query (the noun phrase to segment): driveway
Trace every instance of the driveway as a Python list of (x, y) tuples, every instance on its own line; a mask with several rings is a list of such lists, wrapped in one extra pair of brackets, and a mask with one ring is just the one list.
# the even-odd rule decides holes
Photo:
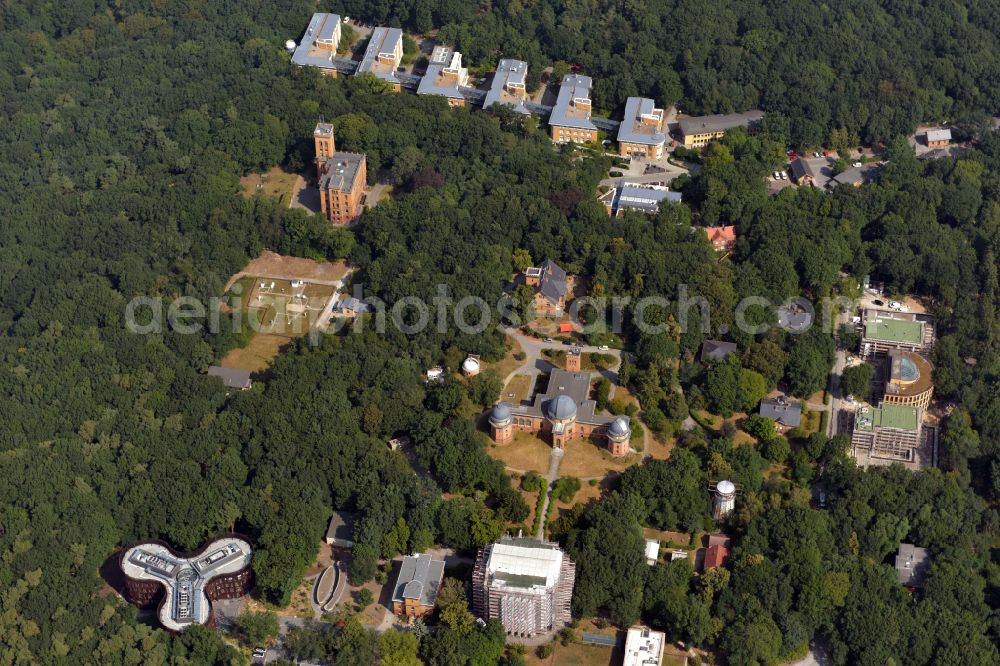
[[(599, 185), (609, 187), (615, 187), (622, 181), (639, 184), (667, 185), (680, 175), (690, 173), (689, 169), (668, 162), (666, 158), (659, 160), (655, 160), (640, 158), (634, 158), (628, 167), (613, 167), (612, 171), (621, 171), (624, 175), (620, 177), (608, 177), (601, 180)], [(663, 171), (646, 173), (648, 167), (655, 167)]]
[(526, 335), (515, 328), (508, 327), (505, 332), (512, 337), (517, 340), (526, 356), (524, 363), (504, 378), (504, 387), (516, 375), (527, 375), (536, 377), (543, 372), (548, 372), (554, 367), (542, 354), (544, 349), (562, 350), (564, 351), (575, 347), (586, 353), (610, 354), (616, 357), (616, 362), (612, 367), (604, 370), (596, 371), (601, 375), (610, 378), (614, 383), (617, 379), (617, 372), (621, 363), (621, 350), (614, 349), (602, 350), (596, 346), (579, 344), (571, 346), (553, 342), (545, 342), (540, 339)]

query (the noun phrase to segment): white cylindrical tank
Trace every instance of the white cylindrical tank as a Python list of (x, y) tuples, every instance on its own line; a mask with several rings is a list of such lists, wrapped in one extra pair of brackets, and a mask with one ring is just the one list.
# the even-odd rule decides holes
[(736, 488), (734, 483), (728, 480), (722, 480), (716, 485), (714, 503), (713, 517), (717, 520), (725, 519), (733, 510), (735, 506)]
[(465, 375), (470, 376), (478, 374), (480, 367), (480, 362), (474, 358), (470, 357), (465, 359), (462, 365), (462, 371)]
[(285, 48), (289, 53), (293, 52), (296, 48), (296, 42), (293, 40), (287, 40), (285, 44)]

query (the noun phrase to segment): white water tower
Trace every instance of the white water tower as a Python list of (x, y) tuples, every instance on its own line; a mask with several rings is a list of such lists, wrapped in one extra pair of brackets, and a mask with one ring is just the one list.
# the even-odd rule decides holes
[(723, 520), (731, 514), (735, 507), (735, 500), (737, 492), (736, 484), (728, 480), (722, 480), (715, 485), (714, 492), (713, 516), (715, 520)]
[(293, 53), (297, 46), (295, 41), (290, 39), (285, 42), (285, 47), (289, 54)]

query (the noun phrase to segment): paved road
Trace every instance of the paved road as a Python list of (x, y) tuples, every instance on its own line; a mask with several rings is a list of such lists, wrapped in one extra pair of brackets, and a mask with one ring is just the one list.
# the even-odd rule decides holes
[(535, 538), (540, 541), (544, 540), (544, 533), (547, 516), (548, 507), (551, 502), (552, 487), (558, 476), (558, 471), (563, 455), (563, 450), (559, 449), (553, 448), (550, 454), (550, 463), (547, 475), (548, 489), (545, 499), (541, 508), (541, 517), (539, 521), (539, 527)]
[(506, 333), (517, 340), (527, 357), (521, 367), (515, 370), (505, 379), (505, 383), (516, 374), (531, 374), (536, 375), (540, 373), (539, 360), (546, 370), (553, 366), (541, 355), (544, 349), (566, 350), (575, 347), (586, 353), (593, 353), (608, 354), (616, 357), (616, 361), (613, 367), (599, 372), (603, 375), (613, 379), (617, 377), (617, 371), (620, 366), (622, 354), (621, 350), (615, 349), (602, 350), (596, 346), (582, 344), (568, 345), (557, 342), (545, 342), (541, 339), (525, 335), (517, 329), (508, 327)]
[(832, 666), (833, 662), (822, 646), (817, 644), (812, 644), (808, 655), (800, 660), (784, 665), (787, 666)]
[[(840, 378), (846, 364), (847, 351), (839, 347), (835, 353), (835, 362), (830, 376), (829, 393), (830, 397), (829, 414), (827, 426), (827, 436), (832, 437), (836, 434), (841, 411), (846, 403), (840, 389)], [(841, 325), (850, 321), (852, 310), (845, 313), (838, 313), (835, 320), (835, 331), (839, 331)]]

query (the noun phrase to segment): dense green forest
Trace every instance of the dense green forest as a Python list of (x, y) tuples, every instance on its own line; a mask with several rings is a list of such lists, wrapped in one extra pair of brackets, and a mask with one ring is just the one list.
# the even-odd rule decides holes
[[(684, 185), (685, 205), (667, 206), (656, 219), (609, 220), (592, 195), (608, 163), (554, 149), (531, 120), (446, 108), (442, 100), (378, 93), (370, 80), (333, 80), (289, 67), (281, 42), (300, 33), (314, 7), (307, 2), (167, 2), (0, 5), (0, 146), (1, 353), (0, 548), (0, 663), (235, 663), (240, 657), (205, 629), (174, 639), (135, 621), (135, 612), (102, 588), (98, 570), (122, 543), (155, 536), (187, 549), (214, 533), (235, 528), (255, 540), (257, 582), (263, 599), (285, 603), (310, 563), (333, 507), (361, 511), (352, 578), (375, 576), (379, 559), (440, 542), (466, 551), (488, 542), (528, 512), (466, 415), (490, 401), (488, 387), (451, 383), (425, 390), (419, 373), (472, 351), (494, 360), (505, 350), (498, 331), (468, 337), (455, 330), (325, 337), (317, 347), (302, 341), (283, 352), (257, 391), (228, 397), (203, 371), (238, 341), (232, 332), (138, 336), (124, 328), (125, 305), (134, 295), (217, 297), (229, 276), (263, 248), (304, 256), (350, 259), (369, 292), (390, 303), (406, 295), (433, 296), (439, 286), (497, 302), (520, 248), (592, 277), (595, 293), (670, 296), (684, 283), (716, 305), (709, 328), (644, 337), (626, 316), (626, 337), (636, 354), (622, 375), (638, 392), (649, 427), (669, 436), (690, 405), (739, 407), (760, 383), (786, 382), (802, 394), (825, 384), (831, 335), (729, 335), (741, 348), (736, 367), (703, 367), (695, 358), (703, 337), (730, 325), (731, 305), (744, 295), (824, 295), (847, 288), (840, 271), (883, 278), (893, 293), (912, 291), (933, 299), (941, 336), (935, 353), (937, 393), (958, 407), (945, 425), (944, 471), (861, 471), (844, 459), (842, 441), (811, 440), (789, 452), (734, 445), (728, 436), (683, 435), (673, 459), (628, 470), (612, 498), (560, 521), (557, 535), (578, 561), (577, 614), (606, 613), (617, 624), (643, 619), (697, 645), (720, 648), (735, 663), (774, 663), (821, 635), (838, 663), (997, 663), (1000, 581), (995, 544), (1000, 530), (1000, 403), (996, 308), (1000, 300), (1000, 137), (991, 134), (963, 159), (919, 163), (900, 140), (891, 140), (880, 184), (828, 194), (804, 189), (768, 198), (762, 178), (780, 161), (785, 141), (816, 142), (841, 125), (866, 140), (890, 139), (923, 118), (970, 114), (994, 104), (988, 58), (996, 12), (967, 10), (937, 30), (938, 12), (901, 12), (891, 21), (872, 3), (831, 7), (811, 25), (817, 6), (752, 11), (752, 6), (675, 9), (630, 5), (628, 15), (593, 6), (603, 30), (502, 28), (515, 39), (553, 53), (522, 50), (475, 35), (517, 17), (555, 27), (552, 7), (500, 5), (475, 21), (460, 2), (425, 9), (475, 59), (504, 53), (576, 61), (598, 76), (602, 66), (626, 73), (597, 86), (607, 108), (631, 92), (627, 71), (657, 59), (654, 94), (708, 111), (762, 104), (788, 116), (757, 138), (736, 133), (706, 153), (703, 172)], [(242, 199), (239, 176), (280, 162), (297, 169), (311, 160), (311, 130), (320, 115), (335, 122), (339, 147), (368, 153), (370, 175), (389, 173), (397, 192), (350, 233), (265, 198)], [(675, 530), (712, 526), (706, 501), (696, 491), (724, 473), (747, 489), (735, 522), (734, 572), (728, 580), (696, 579), (682, 562), (646, 572), (636, 541), (640, 524)], [(427, 664), (496, 663), (497, 638), (492, 624), (481, 630), (449, 627), (419, 646)], [(904, 539), (932, 548), (936, 555), (927, 590), (912, 598), (896, 586), (886, 556)], [(691, 224), (736, 223), (741, 240), (731, 263), (719, 263)], [(408, 431), (433, 479), (419, 477), (383, 442)], [(341, 663), (370, 664), (373, 646), (346, 651), (344, 633), (304, 643), (326, 645)], [(810, 508), (806, 488), (820, 462), (831, 498), (827, 511)], [(366, 7), (331, 8), (422, 24), (425, 14)], [(763, 482), (763, 469), (783, 452), (794, 465), (782, 483)], [(782, 97), (779, 84), (803, 95), (818, 89), (814, 107)], [(812, 65), (795, 53), (814, 47), (832, 62)], [(762, 49), (774, 56), (757, 62), (741, 49)], [(691, 44), (670, 32), (690, 23)], [(630, 573), (616, 578), (609, 559)]]
[(607, 111), (621, 111), (628, 96), (645, 95), (695, 114), (731, 112), (759, 108), (782, 115), (797, 146), (831, 145), (831, 131), (845, 132), (855, 142), (875, 144), (912, 131), (917, 122), (951, 119), (977, 127), (1000, 109), (1000, 19), (994, 3), (984, 0), (957, 4), (940, 0), (903, 3), (889, 1), (851, 0), (832, 3), (762, 0), (727, 0), (709, 3), (698, 0), (658, 0), (649, 2), (488, 0), (476, 3), (459, 0), (342, 0), (342, 13), (374, 22), (401, 25), (423, 33), (440, 26), (439, 38), (459, 49), (471, 64), (493, 70), (500, 55), (528, 60), (533, 81), (538, 81), (541, 67), (556, 63), (577, 65), (594, 78), (596, 104)]

